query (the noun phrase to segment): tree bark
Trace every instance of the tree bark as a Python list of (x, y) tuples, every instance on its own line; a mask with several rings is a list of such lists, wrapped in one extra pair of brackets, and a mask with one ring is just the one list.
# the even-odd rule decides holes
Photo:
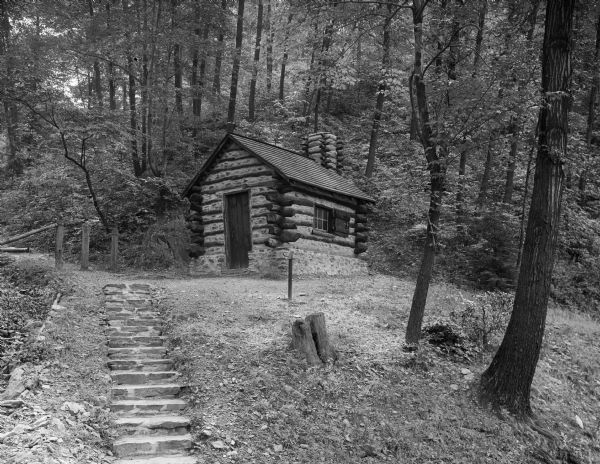
[(512, 136), (506, 174), (506, 179), (503, 198), (502, 202), (509, 205), (512, 201), (512, 197), (514, 189), (514, 176), (516, 165), (519, 142), (519, 131), (515, 122), (513, 123), (511, 133), (512, 131)]
[(474, 53), (473, 64), (473, 75), (477, 74), (481, 57), (481, 53), (484, 35), (485, 19), (487, 14), (488, 6), (488, 0), (480, 0), (479, 10), (478, 17), (478, 27), (476, 36)]
[(263, 0), (258, 0), (257, 24), (255, 44), (253, 65), (250, 85), (249, 100), (249, 111), (248, 120), (252, 123), (255, 119), (255, 108), (256, 86), (258, 71), (258, 66), (260, 58), (260, 51), (262, 35), (263, 21), (263, 12), (264, 8), (263, 4)]
[(367, 163), (365, 173), (365, 177), (371, 177), (373, 173), (376, 153), (379, 130), (387, 88), (386, 81), (388, 77), (390, 62), (390, 55), (391, 33), (390, 33), (392, 18), (392, 3), (387, 3), (388, 13), (384, 21), (383, 30), (383, 45), (382, 68), (382, 73), (380, 79), (376, 101), (375, 112), (374, 111), (369, 147)]
[(327, 77), (326, 70), (329, 66), (329, 59), (327, 56), (332, 40), (334, 20), (330, 20), (325, 29), (324, 33), (322, 46), (320, 55), (319, 56), (318, 67), (319, 79), (316, 91), (314, 114), (314, 132), (318, 132), (319, 124), (319, 115), (321, 96), (327, 84)]
[[(174, 84), (175, 92), (175, 110), (181, 122), (183, 111), (182, 86), (183, 72), (181, 58), (181, 46), (178, 40), (175, 40), (173, 47)], [(175, 34), (177, 30), (177, 22), (176, 18), (177, 12), (177, 0), (171, 0), (171, 24), (172, 34)]]
[[(126, 53), (127, 64), (129, 101), (130, 125), (130, 148), (134, 174), (137, 178), (142, 174), (143, 170), (139, 158), (137, 142), (137, 130), (136, 91), (136, 83), (134, 73), (133, 58), (130, 46), (128, 46)], [(128, 4), (127, 0), (122, 0), (122, 6), (126, 16), (128, 12)], [(127, 44), (130, 44), (130, 33), (126, 32), (125, 35)]]
[[(111, 111), (116, 111), (116, 90), (115, 79), (114, 64), (112, 60), (109, 60), (107, 66), (108, 81), (109, 97), (109, 107)], [(111, 13), (110, 2), (107, 2), (106, 6), (107, 28), (107, 32), (110, 38), (113, 34), (111, 20)]]
[(542, 96), (544, 101), (540, 110), (537, 155), (532, 198), (517, 288), (511, 318), (502, 343), (492, 362), (481, 378), (481, 400), (496, 407), (503, 407), (517, 415), (531, 415), (530, 389), (538, 360), (543, 337), (558, 233), (564, 177), (562, 166), (567, 151), (568, 111), (570, 96), (569, 82), (571, 74), (570, 45), (575, 0), (547, 0), (542, 60)]
[[(457, 222), (463, 222), (465, 210), (464, 205), (464, 197), (466, 189), (466, 169), (468, 154), (467, 147), (462, 147), (460, 151), (459, 165), (458, 172), (458, 186), (456, 198), (456, 210)], [(463, 142), (464, 145), (464, 139)]]
[(312, 334), (310, 324), (302, 320), (295, 320), (292, 326), (292, 343), (295, 349), (304, 353), (308, 366), (314, 366), (321, 365), (322, 362), (318, 355)]
[(286, 67), (288, 59), (289, 33), (290, 24), (294, 15), (290, 14), (288, 16), (287, 26), (285, 30), (284, 41), (283, 47), (284, 49), (281, 65), (280, 77), (279, 84), (279, 93), (278, 97), (281, 102), (283, 102), (285, 97), (284, 86), (285, 83)]
[(267, 11), (265, 27), (266, 35), (267, 39), (266, 54), (266, 87), (267, 95), (270, 96), (272, 91), (273, 69), (273, 51), (274, 31), (272, 27), (272, 0), (267, 0)]
[(236, 44), (233, 61), (231, 82), (227, 121), (227, 130), (231, 132), (235, 127), (235, 115), (236, 107), (237, 91), (242, 49), (243, 29), (243, 20), (245, 0), (238, 0), (237, 26), (236, 31)]
[(330, 362), (334, 362), (338, 357), (336, 351), (329, 341), (329, 337), (327, 333), (324, 313), (320, 312), (318, 313), (310, 314), (305, 319), (306, 323), (309, 325), (319, 358), (325, 363)]
[[(221, 24), (219, 30), (219, 34), (218, 34), (214, 68), (213, 85), (213, 90), (215, 94), (220, 95), (221, 91), (221, 72), (223, 51), (224, 37), (224, 25), (225, 24)], [(223, 17), (223, 23), (227, 12), (227, 0), (221, 0), (221, 6)]]
[(488, 194), (492, 163), (493, 144), (492, 139), (492, 134), (490, 134), (487, 146), (486, 160), (484, 166), (484, 170), (481, 181), (479, 193), (477, 201), (477, 207), (482, 208), (487, 200)]
[(596, 23), (596, 37), (594, 57), (592, 72), (592, 83), (590, 89), (588, 105), (588, 112), (586, 134), (586, 142), (589, 148), (591, 144), (592, 135), (596, 117), (596, 104), (598, 92), (598, 88), (600, 87), (600, 71), (598, 67), (600, 63), (600, 13)]
[(437, 140), (437, 134), (433, 132), (433, 126), (430, 122), (426, 86), (423, 75), (422, 62), (423, 38), (423, 14), (428, 0), (413, 0), (412, 6), (414, 33), (414, 68), (410, 80), (411, 102), (421, 141), (430, 175), (430, 201), (428, 213), (427, 235), (424, 247), (423, 256), (413, 296), (406, 334), (406, 344), (417, 344), (421, 334), (421, 330), (427, 296), (432, 274), (437, 244), (437, 236), (445, 181), (447, 152), (443, 146), (438, 151)]

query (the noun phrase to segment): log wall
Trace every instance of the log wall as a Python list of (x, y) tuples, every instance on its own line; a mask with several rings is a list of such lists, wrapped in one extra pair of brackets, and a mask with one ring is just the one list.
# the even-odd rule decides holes
[[(319, 274), (340, 275), (366, 271), (366, 264), (355, 255), (366, 250), (366, 234), (368, 230), (365, 207), (358, 213), (356, 201), (332, 194), (325, 195), (310, 189), (298, 190), (285, 183), (274, 171), (248, 152), (233, 145), (225, 148), (190, 191), (190, 214), (188, 219), (191, 241), (190, 255), (193, 259), (190, 269), (192, 274), (220, 274), (226, 271), (225, 227), (223, 214), (225, 195), (245, 190), (249, 191), (252, 244), (252, 249), (249, 253), (249, 273), (253, 271), (272, 276), (283, 275), (287, 272), (287, 251), (294, 249), (295, 261), (294, 269), (296, 274)], [(337, 210), (349, 215), (349, 234), (345, 237), (313, 229), (314, 205)]]

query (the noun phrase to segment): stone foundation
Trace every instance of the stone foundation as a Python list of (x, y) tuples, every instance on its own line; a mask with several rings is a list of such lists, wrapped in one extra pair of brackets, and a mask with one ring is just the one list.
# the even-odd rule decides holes
[(294, 255), (293, 266), (293, 274), (300, 276), (344, 276), (365, 275), (369, 272), (366, 261), (361, 258), (350, 253), (334, 254), (330, 249), (322, 251), (297, 246), (286, 248), (271, 248), (264, 246), (256, 246), (249, 254), (249, 265), (247, 269), (228, 270), (226, 266), (226, 258), (224, 253), (207, 254), (191, 260), (189, 269), (192, 276), (215, 276), (233, 273), (238, 274), (259, 274), (267, 277), (282, 278), (287, 276), (289, 251), (293, 250)]

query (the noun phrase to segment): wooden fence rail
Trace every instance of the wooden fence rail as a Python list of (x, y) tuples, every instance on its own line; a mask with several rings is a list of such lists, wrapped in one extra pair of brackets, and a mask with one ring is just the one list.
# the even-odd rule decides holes
[[(64, 238), (66, 226), (75, 226), (81, 224), (81, 270), (89, 270), (89, 255), (90, 235), (91, 225), (86, 221), (66, 224), (60, 223), (53, 223), (31, 231), (15, 236), (0, 241), (0, 246), (12, 243), (53, 228), (56, 228), (55, 250), (55, 268), (59, 270), (63, 268), (64, 264)], [(119, 268), (118, 263), (118, 243), (119, 237), (118, 228), (114, 227), (111, 231), (111, 239), (109, 265), (111, 271), (117, 272)], [(0, 251), (11, 252), (28, 252), (30, 248), (20, 248), (9, 247), (0, 249)]]

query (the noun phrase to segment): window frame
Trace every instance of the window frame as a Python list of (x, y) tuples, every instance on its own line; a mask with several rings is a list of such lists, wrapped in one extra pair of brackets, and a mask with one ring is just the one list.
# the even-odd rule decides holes
[[(351, 214), (343, 211), (335, 210), (337, 209), (318, 204), (314, 204), (313, 226), (313, 230), (318, 231), (318, 233), (325, 233), (345, 237), (349, 236)], [(326, 221), (326, 228), (324, 228), (322, 223), (326, 220), (319, 217), (319, 212), (325, 212), (327, 216)], [(337, 230), (336, 222), (342, 220), (345, 226), (343, 230)]]

